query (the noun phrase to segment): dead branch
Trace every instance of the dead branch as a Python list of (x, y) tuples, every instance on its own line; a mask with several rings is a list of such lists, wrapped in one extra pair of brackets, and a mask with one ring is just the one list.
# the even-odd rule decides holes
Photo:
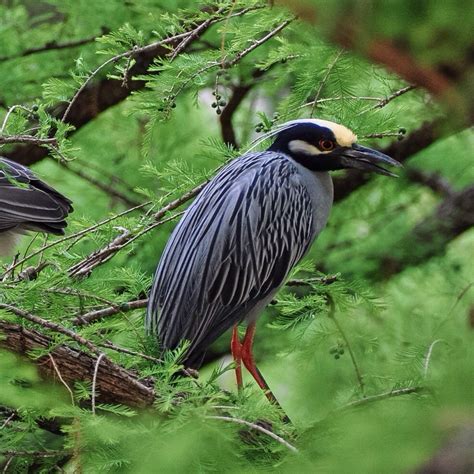
[(31, 135), (9, 135), (11, 136), (0, 135), (0, 145), (11, 144), (15, 144), (17, 143), (22, 144), (26, 144), (38, 146), (45, 145), (55, 145), (57, 142), (55, 138), (41, 138)]
[(122, 303), (97, 310), (91, 311), (83, 315), (78, 316), (72, 320), (72, 323), (77, 326), (85, 325), (101, 319), (105, 317), (117, 314), (124, 312), (147, 307), (148, 299), (141, 299)]

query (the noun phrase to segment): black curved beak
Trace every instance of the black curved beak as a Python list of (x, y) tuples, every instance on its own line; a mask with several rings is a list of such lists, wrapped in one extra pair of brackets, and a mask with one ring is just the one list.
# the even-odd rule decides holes
[(383, 168), (383, 165), (395, 166), (401, 168), (402, 164), (396, 160), (376, 150), (356, 144), (351, 146), (353, 147), (344, 148), (340, 154), (345, 166), (362, 170), (369, 171), (388, 176), (397, 177), (399, 176)]

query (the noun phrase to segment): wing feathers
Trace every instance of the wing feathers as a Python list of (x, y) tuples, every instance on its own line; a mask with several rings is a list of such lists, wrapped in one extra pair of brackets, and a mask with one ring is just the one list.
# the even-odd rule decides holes
[(0, 230), (16, 229), (20, 232), (26, 230), (38, 230), (58, 234), (62, 234), (66, 225), (65, 219), (72, 210), (71, 201), (39, 179), (28, 169), (7, 159), (0, 157)]

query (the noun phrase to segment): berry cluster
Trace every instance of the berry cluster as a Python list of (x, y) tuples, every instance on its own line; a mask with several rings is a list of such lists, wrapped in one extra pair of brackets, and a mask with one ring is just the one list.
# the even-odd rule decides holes
[(340, 358), (344, 353), (344, 347), (342, 343), (338, 341), (337, 345), (334, 346), (329, 349), (329, 353), (333, 355), (336, 360)]
[(272, 120), (268, 123), (270, 124), (268, 125), (263, 122), (260, 122), (256, 124), (255, 128), (255, 132), (258, 133), (264, 132), (268, 132), (272, 127), (280, 118), (280, 114), (278, 112), (274, 112)]

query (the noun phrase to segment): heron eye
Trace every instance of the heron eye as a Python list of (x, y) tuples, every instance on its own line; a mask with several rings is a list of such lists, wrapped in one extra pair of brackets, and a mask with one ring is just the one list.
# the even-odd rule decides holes
[(334, 142), (330, 141), (332, 140), (323, 139), (319, 141), (319, 145), (320, 149), (324, 151), (328, 151), (332, 150), (335, 146)]

